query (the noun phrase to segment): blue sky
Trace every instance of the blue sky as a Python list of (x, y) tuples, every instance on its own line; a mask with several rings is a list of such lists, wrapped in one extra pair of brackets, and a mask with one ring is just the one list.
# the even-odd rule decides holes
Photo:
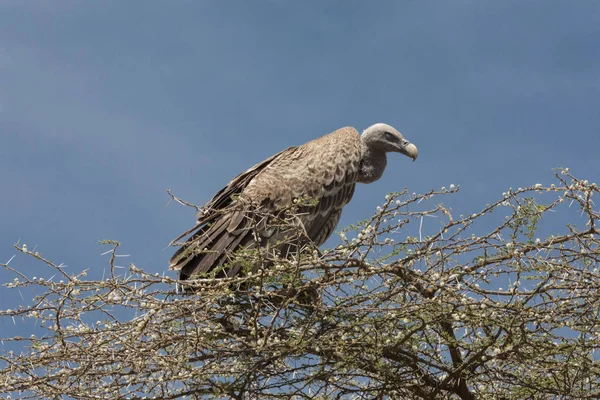
[[(420, 148), (419, 159), (414, 163), (401, 156), (391, 157), (384, 178), (368, 187), (359, 185), (353, 202), (346, 208), (341, 225), (368, 217), (387, 193), (408, 187), (412, 193), (459, 183), (462, 191), (449, 201), (456, 212), (474, 212), (509, 188), (553, 181), (551, 168), (567, 166), (582, 178), (599, 181), (600, 115), (600, 2), (596, 1), (301, 1), (45, 1), (0, 0), (0, 181), (3, 189), (1, 213), (0, 257), (4, 263), (16, 253), (11, 246), (18, 241), (76, 272), (86, 268), (99, 277), (108, 262), (98, 239), (121, 240), (122, 249), (139, 268), (162, 273), (172, 252), (166, 245), (195, 222), (193, 210), (174, 204), (166, 207), (169, 188), (186, 200), (202, 205), (236, 174), (288, 146), (299, 144), (348, 124), (362, 130), (376, 121), (392, 124)], [(48, 276), (47, 267), (19, 255), (10, 265), (31, 275)], [(0, 288), (1, 309), (28, 302), (31, 293), (23, 292), (23, 300), (5, 288)], [(0, 325), (5, 337), (21, 328), (5, 321)], [(0, 270), (0, 282), (14, 278)]]

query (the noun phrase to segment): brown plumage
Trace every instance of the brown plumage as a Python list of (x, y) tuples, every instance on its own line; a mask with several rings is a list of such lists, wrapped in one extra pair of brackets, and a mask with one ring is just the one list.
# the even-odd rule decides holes
[[(368, 183), (378, 180), (385, 168), (387, 152), (400, 152), (414, 159), (418, 156), (417, 148), (404, 139), (401, 134), (389, 125), (376, 124), (365, 130), (362, 136), (352, 127), (345, 127), (300, 146), (291, 147), (254, 166), (236, 177), (224, 188), (218, 192), (199, 215), (196, 226), (181, 235), (176, 241), (187, 235), (193, 234), (174, 254), (170, 262), (170, 269), (179, 270), (181, 280), (208, 273), (228, 262), (236, 250), (255, 247), (257, 234), (260, 239), (260, 246), (279, 243), (279, 250), (288, 251), (290, 244), (285, 248), (280, 244), (289, 232), (269, 223), (273, 219), (267, 218), (256, 222), (256, 213), (249, 211), (258, 208), (267, 215), (275, 215), (292, 205), (295, 199), (306, 197), (317, 200), (315, 205), (302, 207), (297, 216), (303, 226), (307, 237), (318, 246), (322, 245), (333, 232), (340, 218), (342, 209), (351, 199), (357, 182)], [(234, 276), (240, 272), (241, 263), (218, 272), (217, 276)]]

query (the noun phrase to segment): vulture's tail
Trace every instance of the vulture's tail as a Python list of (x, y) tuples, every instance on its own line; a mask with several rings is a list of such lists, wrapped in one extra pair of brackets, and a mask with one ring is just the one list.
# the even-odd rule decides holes
[[(209, 224), (202, 225), (194, 229), (196, 232), (175, 252), (170, 261), (170, 269), (180, 271), (179, 279), (185, 280), (195, 276), (202, 276), (211, 272), (231, 260), (235, 251), (241, 248), (252, 248), (255, 241), (251, 229), (247, 229), (247, 222), (243, 212), (238, 211), (219, 216)], [(235, 276), (242, 267), (241, 263), (237, 263), (229, 268), (216, 272), (215, 277)]]

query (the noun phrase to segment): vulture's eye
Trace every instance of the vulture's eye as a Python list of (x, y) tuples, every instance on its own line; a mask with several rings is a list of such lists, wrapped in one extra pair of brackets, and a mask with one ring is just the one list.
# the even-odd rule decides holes
[(389, 132), (385, 132), (385, 137), (387, 141), (392, 142), (398, 142), (398, 137), (395, 135)]

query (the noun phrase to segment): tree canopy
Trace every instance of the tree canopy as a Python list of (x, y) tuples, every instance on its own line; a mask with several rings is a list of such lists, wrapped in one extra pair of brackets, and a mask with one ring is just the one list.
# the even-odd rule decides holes
[[(110, 275), (100, 280), (86, 279), (86, 271), (74, 273), (18, 243), (16, 250), (51, 267), (53, 278), (29, 277), (13, 260), (2, 265), (16, 276), (7, 286), (15, 290), (33, 286), (38, 295), (17, 309), (0, 311), (3, 320), (17, 323), (35, 319), (44, 334), (31, 337), (4, 337), (2, 342), (18, 344), (20, 351), (0, 350), (0, 392), (19, 398), (137, 399), (264, 398), (414, 399), (600, 398), (600, 251), (597, 226), (600, 215), (592, 197), (599, 192), (598, 185), (579, 179), (566, 170), (557, 171), (555, 183), (509, 190), (470, 215), (455, 215), (440, 200), (461, 195), (455, 186), (420, 194), (390, 193), (371, 217), (341, 231), (339, 244), (331, 249), (307, 248), (292, 257), (282, 258), (270, 251), (239, 251), (234, 262), (262, 266), (257, 273), (216, 280), (209, 276), (187, 284), (185, 296), (174, 278), (146, 272), (132, 263), (126, 271), (116, 268), (119, 242), (102, 241), (111, 248)], [(291, 211), (279, 222), (302, 232)], [(557, 226), (552, 220), (556, 214), (569, 216), (570, 224)]]

